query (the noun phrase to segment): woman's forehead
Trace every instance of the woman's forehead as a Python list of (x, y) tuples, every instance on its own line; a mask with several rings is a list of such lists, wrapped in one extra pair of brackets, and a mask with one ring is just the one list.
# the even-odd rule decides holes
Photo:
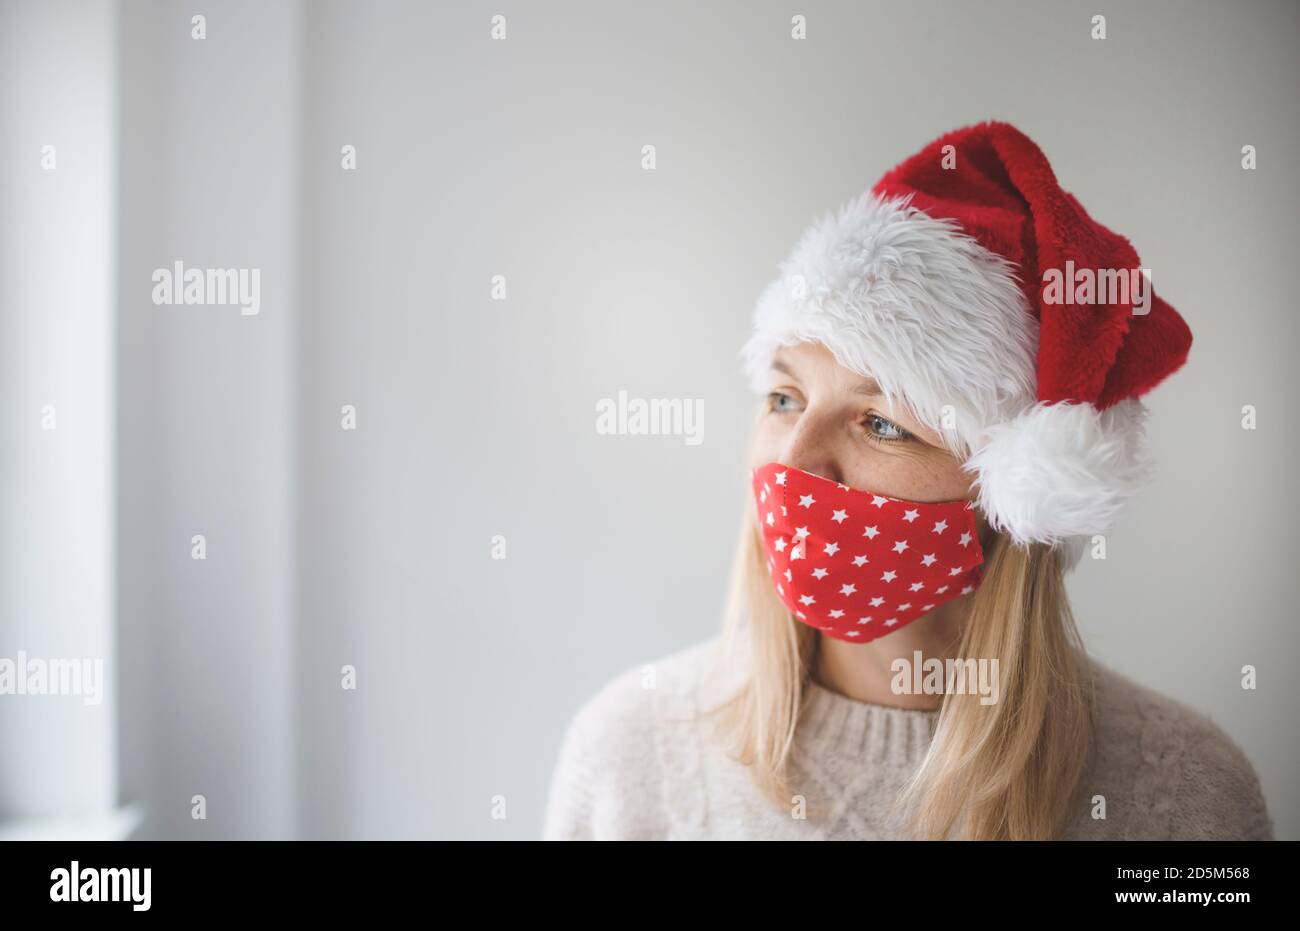
[(830, 386), (833, 391), (858, 400), (872, 399), (882, 415), (899, 420), (902, 426), (933, 445), (942, 445), (942, 438), (915, 415), (905, 398), (887, 399), (882, 388), (874, 377), (863, 375), (842, 365), (825, 345), (818, 342), (809, 341), (779, 348), (773, 357), (772, 368), (796, 378), (815, 379)]
[(883, 391), (875, 378), (855, 371), (841, 364), (829, 349), (819, 342), (805, 342), (791, 346), (783, 347), (774, 354), (772, 368), (795, 377), (802, 375), (823, 377), (828, 376), (833, 377), (837, 383), (842, 383), (845, 389), (856, 394), (883, 396)]

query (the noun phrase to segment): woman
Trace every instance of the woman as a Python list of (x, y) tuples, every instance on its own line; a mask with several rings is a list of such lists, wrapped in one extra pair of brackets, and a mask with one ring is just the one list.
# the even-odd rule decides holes
[(1148, 476), (1140, 396), (1185, 363), (1192, 337), (1178, 313), (1154, 294), (1130, 243), (1094, 221), (1058, 183), (1038, 146), (1011, 125), (988, 122), (946, 135), (891, 171), (867, 194), (810, 228), (760, 299), (744, 357), (751, 385), (766, 397), (753, 433), (749, 490), (722, 635), (612, 680), (576, 714), (568, 728), (551, 786), (544, 836), (551, 838), (682, 838), (1271, 839), (1273, 830), (1255, 772), (1238, 747), (1205, 715), (1129, 680), (1084, 654), (1062, 580), (1088, 550), (1098, 557), (1121, 506)]

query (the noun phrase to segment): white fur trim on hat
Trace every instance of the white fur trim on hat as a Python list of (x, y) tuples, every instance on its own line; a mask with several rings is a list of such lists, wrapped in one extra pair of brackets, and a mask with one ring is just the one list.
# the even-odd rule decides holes
[(923, 424), (941, 434), (952, 452), (964, 460), (987, 425), (1008, 419), (1034, 402), (1037, 326), (1009, 263), (984, 248), (952, 222), (934, 220), (899, 199), (879, 199), (867, 193), (809, 227), (780, 269), (780, 277), (761, 293), (755, 313), (755, 330), (742, 351), (749, 384), (761, 394), (776, 349), (808, 340), (823, 343), (844, 367), (877, 380), (890, 400), (902, 399)]
[(1100, 412), (1088, 404), (1043, 405), (1036, 399), (1037, 322), (1016, 279), (1014, 266), (963, 232), (956, 222), (931, 218), (903, 200), (865, 194), (811, 225), (780, 268), (780, 277), (762, 290), (754, 316), (754, 331), (741, 352), (750, 387), (765, 394), (771, 361), (779, 347), (809, 341), (823, 343), (846, 369), (877, 380), (890, 403), (900, 402), (921, 422), (934, 431), (978, 479), (978, 505), (992, 525), (1019, 543), (1038, 541), (1058, 546), (1069, 569), (1079, 560), (1086, 536), (1107, 531), (1121, 505), (1143, 480), (1146, 469), (1142, 454), (1143, 408), (1133, 399)]
[(1151, 465), (1145, 447), (1146, 409), (1138, 399), (1131, 397), (1100, 411), (1090, 404), (1039, 404), (1009, 422), (989, 426), (985, 440), (962, 467), (976, 474), (977, 504), (995, 530), (1007, 532), (1016, 543), (1035, 541), (1058, 544), (1070, 537), (1103, 533), (1111, 527), (1128, 499), (1150, 478)]

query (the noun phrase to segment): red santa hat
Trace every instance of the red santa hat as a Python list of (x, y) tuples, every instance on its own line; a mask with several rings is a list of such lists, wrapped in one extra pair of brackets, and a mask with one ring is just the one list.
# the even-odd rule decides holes
[(1075, 567), (1090, 536), (1110, 530), (1121, 507), (1149, 476), (1142, 395), (1186, 362), (1192, 335), (1180, 315), (1155, 294), (1131, 243), (1090, 218), (1077, 199), (1060, 187), (1046, 158), (1034, 142), (1010, 124), (989, 121), (944, 135), (885, 175), (872, 190), (810, 226), (758, 300), (752, 335), (741, 352), (753, 389), (762, 393), (776, 348), (808, 340), (824, 343), (843, 366), (878, 381), (889, 400), (900, 403), (940, 436), (975, 479), (978, 505), (994, 528), (1021, 544), (1038, 541), (1062, 548), (1066, 568)]

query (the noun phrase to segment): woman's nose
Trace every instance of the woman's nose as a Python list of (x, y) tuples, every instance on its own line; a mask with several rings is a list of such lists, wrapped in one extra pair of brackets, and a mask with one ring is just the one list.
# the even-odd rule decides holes
[(844, 483), (844, 471), (838, 457), (838, 453), (823, 425), (805, 415), (798, 422), (787, 438), (782, 463), (801, 470), (838, 483)]

